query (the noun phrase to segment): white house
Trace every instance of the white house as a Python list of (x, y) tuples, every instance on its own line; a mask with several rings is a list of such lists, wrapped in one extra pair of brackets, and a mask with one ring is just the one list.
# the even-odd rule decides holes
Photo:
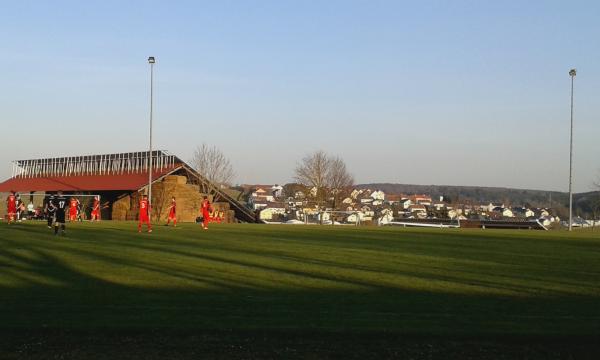
[(384, 192), (380, 190), (376, 190), (371, 193), (370, 196), (373, 200), (380, 200), (383, 202), (385, 199), (385, 194)]
[(454, 219), (458, 216), (458, 212), (456, 210), (452, 209), (447, 212), (448, 216), (450, 219)]
[(275, 197), (281, 197), (281, 196), (283, 192), (283, 186), (275, 184), (271, 188), (271, 194)]
[(353, 203), (353, 199), (350, 197), (345, 197), (347, 198), (343, 199), (342, 203), (345, 204), (351, 204)]
[(526, 210), (525, 208), (525, 214), (524, 212), (525, 217), (530, 218), (528, 217), (533, 217), (535, 216), (535, 212), (532, 210), (527, 208)]
[(393, 212), (392, 209), (386, 208), (381, 211), (378, 220), (378, 224), (381, 225), (388, 224), (394, 220), (393, 216)]
[(419, 213), (424, 213), (426, 217), (427, 214), (427, 211), (425, 206), (423, 205), (410, 205), (408, 209), (410, 212), (414, 214)]
[(399, 202), (402, 204), (403, 209), (407, 210), (408, 209), (414, 204), (411, 199), (403, 199)]
[(502, 216), (505, 217), (510, 218), (514, 217), (514, 215), (511, 209), (507, 208), (504, 208), (502, 212)]
[(493, 209), (498, 208), (504, 208), (504, 204), (500, 203), (496, 203), (490, 202), (487, 207), (487, 211), (489, 212), (496, 211)]
[(275, 214), (276, 215), (284, 215), (285, 213), (285, 208), (281, 207), (273, 207), (269, 206), (261, 210), (259, 216), (261, 220), (272, 220)]
[(431, 205), (438, 211), (439, 211), (445, 208), (446, 204), (442, 202), (435, 202)]

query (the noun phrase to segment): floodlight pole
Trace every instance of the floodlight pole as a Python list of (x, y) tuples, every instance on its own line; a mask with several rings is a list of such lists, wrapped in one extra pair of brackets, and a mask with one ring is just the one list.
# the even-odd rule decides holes
[(572, 69), (568, 72), (571, 77), (571, 96), (570, 131), (570, 157), (569, 180), (569, 225), (568, 230), (572, 232), (572, 203), (573, 199), (572, 188), (572, 174), (573, 152), (573, 103), (574, 83), (574, 79), (576, 75), (576, 69)]
[(153, 118), (153, 67), (155, 63), (155, 58), (151, 56), (148, 58), (148, 62), (150, 65), (150, 122), (149, 145), (149, 154), (148, 181), (148, 201), (150, 205), (148, 209), (148, 214), (150, 219), (151, 219), (152, 197), (152, 140)]

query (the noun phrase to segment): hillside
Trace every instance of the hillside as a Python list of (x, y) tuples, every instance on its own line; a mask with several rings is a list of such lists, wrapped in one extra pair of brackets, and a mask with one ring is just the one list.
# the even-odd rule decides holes
[[(387, 193), (402, 194), (430, 194), (435, 200), (444, 195), (444, 200), (452, 203), (463, 202), (483, 203), (492, 202), (501, 202), (507, 205), (522, 205), (534, 207), (545, 207), (557, 209), (558, 213), (563, 213), (568, 207), (568, 193), (564, 192), (523, 189), (492, 187), (464, 186), (434, 185), (398, 184), (387, 183), (358, 184), (357, 188), (379, 189)], [(594, 204), (600, 204), (600, 191), (574, 194), (575, 214), (592, 215), (594, 208)]]

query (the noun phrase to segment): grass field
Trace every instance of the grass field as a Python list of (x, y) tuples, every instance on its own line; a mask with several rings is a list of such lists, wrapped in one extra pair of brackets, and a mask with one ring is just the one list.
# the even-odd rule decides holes
[(133, 347), (142, 358), (164, 351), (175, 357), (193, 357), (198, 351), (213, 358), (347, 357), (421, 357), (460, 358), (466, 357), (514, 358), (524, 354), (559, 358), (600, 354), (596, 341), (600, 338), (600, 234), (589, 232), (564, 232), (245, 225), (218, 225), (205, 232), (191, 223), (175, 228), (156, 226), (153, 234), (136, 233), (136, 223), (104, 222), (69, 225), (66, 237), (55, 237), (42, 223), (0, 225), (0, 317), (1, 347), (6, 358), (35, 358), (54, 352), (73, 357), (103, 358), (108, 348), (128, 358)]

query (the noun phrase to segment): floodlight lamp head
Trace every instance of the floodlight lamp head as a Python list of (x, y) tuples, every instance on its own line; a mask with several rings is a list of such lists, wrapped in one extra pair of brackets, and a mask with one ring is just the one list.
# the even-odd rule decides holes
[(151, 55), (148, 59), (148, 63), (153, 64), (155, 63), (155, 58), (152, 56)]
[(576, 69), (571, 69), (569, 72), (569, 74), (571, 77), (575, 77), (576, 75)]

